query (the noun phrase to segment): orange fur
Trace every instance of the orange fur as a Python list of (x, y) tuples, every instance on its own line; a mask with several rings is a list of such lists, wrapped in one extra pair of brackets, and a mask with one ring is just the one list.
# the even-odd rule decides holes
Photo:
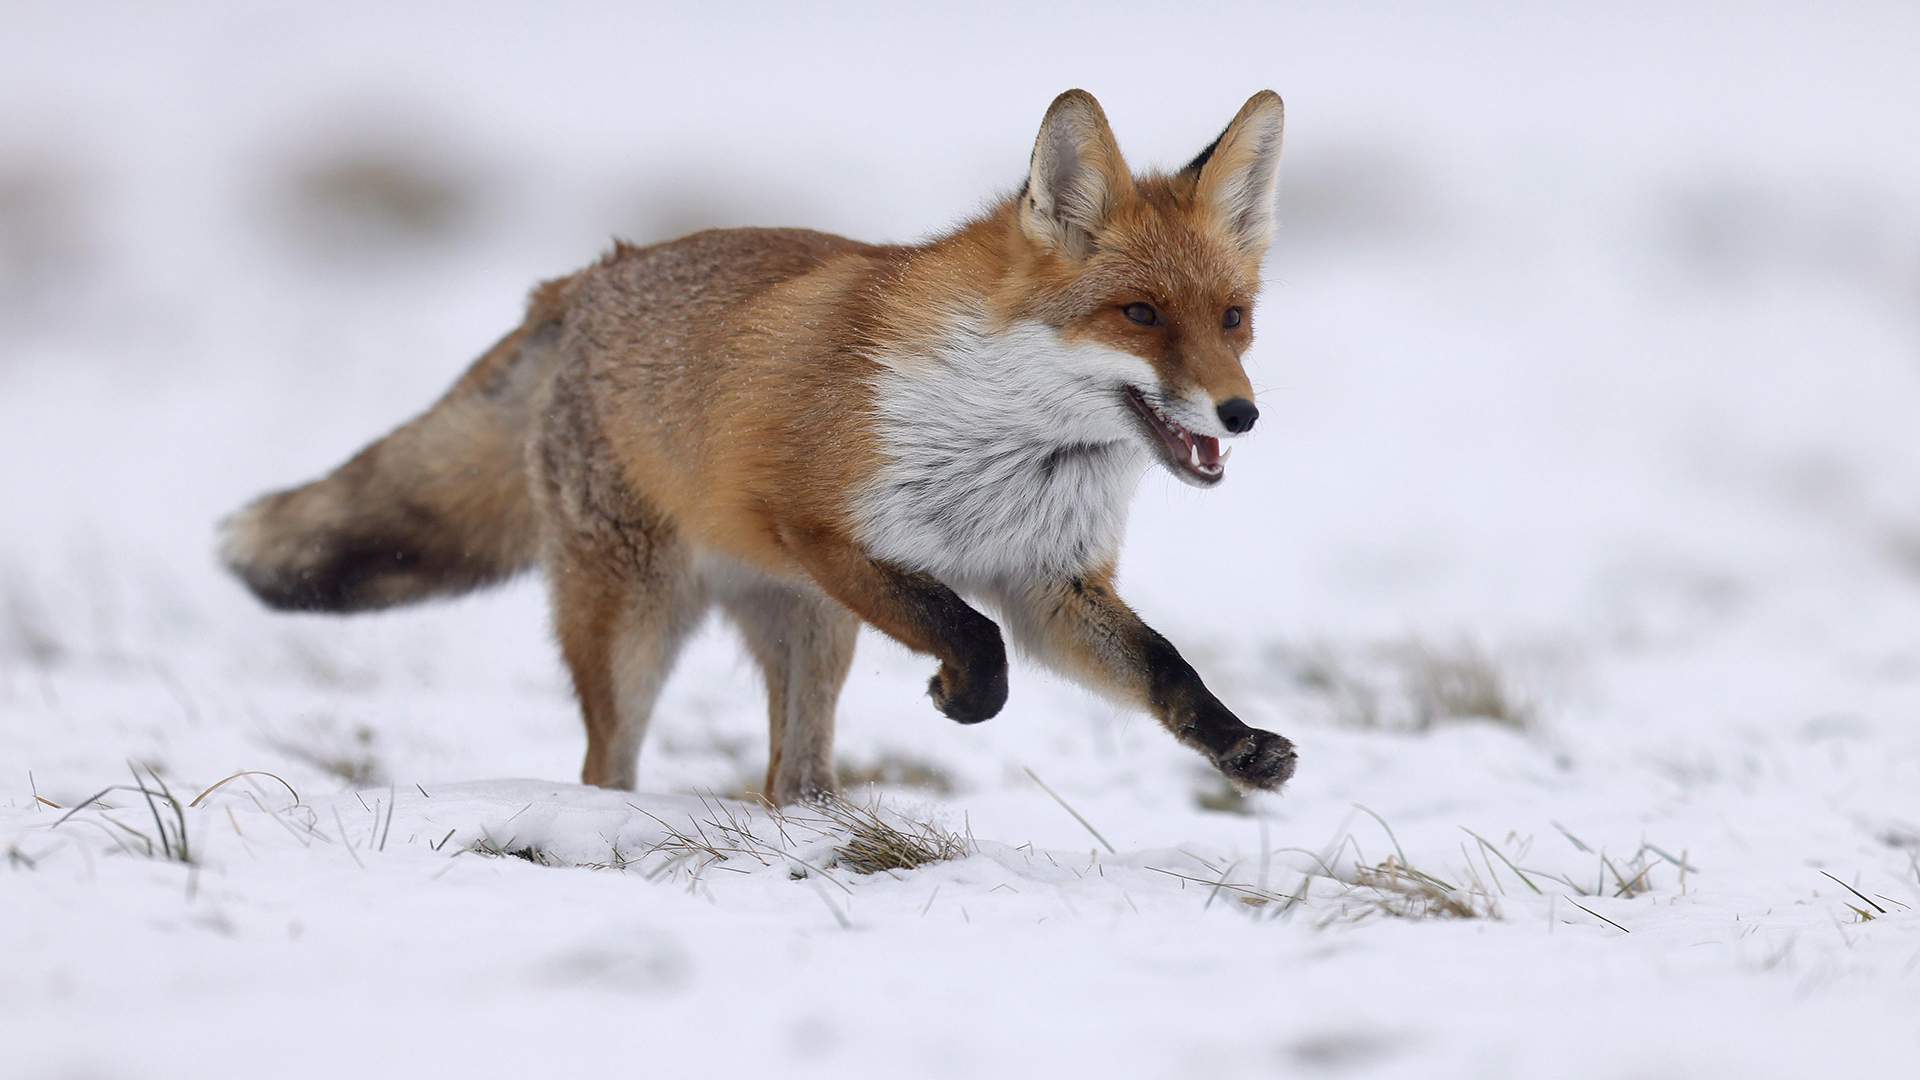
[[(1090, 683), (1147, 707), (1240, 782), (1274, 787), (1291, 771), (1291, 748), (1232, 719), (1170, 648), (1110, 593), (1111, 552), (1090, 550), (1071, 579), (948, 582), (937, 565), (907, 565), (869, 551), (866, 495), (884, 470), (903, 467), (883, 425), (888, 381), (930, 376), (951, 350), (1040, 337), (1049, 352), (1145, 373), (1157, 401), (1218, 404), (1254, 396), (1240, 359), (1250, 343), (1279, 129), (1279, 98), (1257, 94), (1199, 162), (1172, 174), (1131, 175), (1097, 102), (1070, 90), (1046, 114), (1025, 188), (977, 219), (922, 245), (885, 247), (797, 229), (711, 231), (647, 248), (620, 244), (588, 269), (536, 289), (525, 320), (433, 409), (320, 482), (255, 503), (229, 525), (227, 561), (270, 604), (328, 610), (381, 606), (488, 582), (538, 560), (548, 569), (557, 633), (588, 723), (587, 782), (630, 787), (634, 752), (660, 684), (699, 613), (716, 602), (740, 623), (768, 681), (771, 743), (768, 795), (785, 800), (831, 790), (831, 708), (850, 661), (856, 619), (941, 662), (930, 691), (942, 712), (969, 723), (993, 715), (1006, 697), (1005, 652), (998, 627), (954, 590), (995, 593), (1011, 626), (1035, 631), (1034, 651)], [(1124, 431), (1084, 452), (1135, 455)], [(1098, 406), (1120, 416), (1127, 409), (1117, 384)], [(1150, 304), (1150, 325), (1128, 313)]]

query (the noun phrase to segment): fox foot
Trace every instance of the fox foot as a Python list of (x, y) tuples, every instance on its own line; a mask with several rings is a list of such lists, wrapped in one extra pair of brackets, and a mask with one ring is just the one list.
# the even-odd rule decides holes
[(1293, 744), (1286, 738), (1270, 732), (1248, 728), (1239, 738), (1214, 758), (1214, 764), (1236, 787), (1244, 791), (1280, 789), (1294, 773), (1297, 759)]
[(840, 797), (837, 787), (831, 782), (808, 781), (796, 783), (775, 783), (767, 797), (775, 806), (819, 805), (832, 803)]
[(1007, 669), (1003, 656), (997, 663), (979, 665), (963, 669), (944, 663), (929, 683), (929, 695), (941, 713), (954, 721), (964, 724), (978, 723), (996, 716), (1004, 705), (1008, 695)]

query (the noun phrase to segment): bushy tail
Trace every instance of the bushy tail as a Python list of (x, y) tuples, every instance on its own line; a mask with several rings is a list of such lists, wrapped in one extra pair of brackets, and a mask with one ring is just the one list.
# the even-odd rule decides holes
[(524, 458), (534, 396), (554, 365), (566, 281), (547, 283), (534, 293), (527, 319), (478, 360), (432, 408), (366, 448), (325, 477), (301, 487), (261, 497), (223, 522), (220, 552), (224, 564), (267, 606), (283, 610), (346, 612), (373, 610), (463, 592), (500, 581), (531, 565), (536, 555), (537, 535)]

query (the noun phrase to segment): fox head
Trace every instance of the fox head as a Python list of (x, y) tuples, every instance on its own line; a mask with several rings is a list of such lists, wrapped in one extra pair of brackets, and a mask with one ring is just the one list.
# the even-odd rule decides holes
[(1284, 109), (1279, 95), (1265, 90), (1250, 98), (1217, 139), (1177, 173), (1132, 175), (1099, 103), (1083, 90), (1070, 90), (1056, 98), (1045, 115), (1033, 150), (1027, 182), (1014, 209), (1017, 283), (998, 298), (1006, 317), (1050, 328), (1066, 351), (1095, 361), (1111, 413), (1155, 450), (1168, 470), (1192, 485), (1210, 488), (1225, 476), (1220, 440), (1248, 432), (1259, 416), (1241, 357), (1251, 342), (1262, 258), (1271, 242)]

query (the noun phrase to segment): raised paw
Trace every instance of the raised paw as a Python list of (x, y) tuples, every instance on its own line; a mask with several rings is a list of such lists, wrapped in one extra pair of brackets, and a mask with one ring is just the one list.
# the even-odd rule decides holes
[(1280, 789), (1293, 774), (1296, 766), (1296, 755), (1293, 745), (1288, 739), (1273, 733), (1256, 729), (1249, 729), (1215, 759), (1216, 767), (1238, 788), (1244, 791)]
[(941, 713), (954, 721), (964, 724), (973, 724), (992, 718), (1002, 709), (1008, 696), (1007, 672), (1003, 661), (997, 665), (969, 670), (944, 664), (929, 682), (929, 695)]

